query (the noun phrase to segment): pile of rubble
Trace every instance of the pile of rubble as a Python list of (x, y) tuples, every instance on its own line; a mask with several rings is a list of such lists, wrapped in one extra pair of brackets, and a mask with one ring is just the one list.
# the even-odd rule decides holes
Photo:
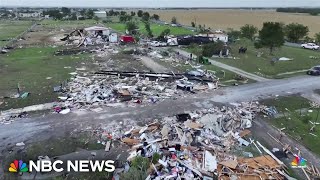
[[(137, 104), (141, 104), (156, 103), (162, 100), (172, 98), (177, 98), (186, 94), (204, 90), (217, 88), (218, 84), (207, 78), (206, 81), (192, 82), (188, 80), (185, 76), (173, 75), (167, 74), (147, 73), (127, 72), (118, 72), (113, 71), (109, 72), (102, 72), (95, 75), (85, 77), (79, 76), (72, 78), (65, 89), (65, 93), (58, 98), (62, 101), (65, 101), (65, 107), (80, 108), (84, 106), (102, 106), (100, 105), (112, 106), (123, 105), (124, 102), (128, 103), (132, 105)], [(190, 77), (190, 79), (198, 79), (198, 77)]]
[[(256, 112), (260, 112), (261, 106), (250, 103), (236, 104), (236, 107), (227, 107), (207, 109), (190, 113), (180, 114), (173, 117), (166, 117), (161, 120), (154, 121), (142, 127), (130, 125), (120, 128), (116, 126), (105, 128), (105, 132), (102, 132), (102, 136), (107, 137), (113, 141), (118, 140), (130, 146), (129, 155), (127, 159), (129, 163), (137, 157), (149, 158), (150, 162), (150, 166), (147, 171), (149, 175), (146, 179), (184, 179), (188, 180), (201, 179), (211, 180), (215, 177), (222, 179), (285, 179), (285, 177), (289, 177), (284, 170), (284, 164), (268, 150), (258, 142), (251, 140), (249, 141), (245, 139), (250, 133), (249, 129)], [(232, 155), (231, 150), (235, 145), (244, 146), (254, 145), (261, 154), (261, 156), (253, 158), (245, 158)], [(114, 179), (119, 179), (122, 173), (128, 172), (130, 168), (126, 167), (115, 170)], [(106, 144), (106, 151), (109, 151), (111, 146), (109, 140)], [(158, 157), (155, 163), (154, 157)]]

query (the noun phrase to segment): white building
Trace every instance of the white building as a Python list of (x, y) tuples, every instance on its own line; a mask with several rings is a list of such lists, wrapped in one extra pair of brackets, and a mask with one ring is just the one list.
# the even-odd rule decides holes
[(222, 32), (211, 32), (209, 33), (203, 34), (199, 34), (199, 36), (208, 37), (212, 38), (213, 41), (219, 41), (217, 40), (227, 43), (228, 41), (228, 35)]
[(41, 17), (41, 13), (39, 12), (32, 12), (28, 13), (18, 13), (18, 16), (22, 18), (40, 18)]
[(106, 18), (106, 11), (96, 11), (95, 10), (94, 15), (100, 18)]
[(94, 36), (98, 34), (105, 35), (109, 36), (111, 33), (111, 29), (109, 28), (97, 26), (92, 26), (94, 27), (89, 27), (84, 29), (88, 34)]

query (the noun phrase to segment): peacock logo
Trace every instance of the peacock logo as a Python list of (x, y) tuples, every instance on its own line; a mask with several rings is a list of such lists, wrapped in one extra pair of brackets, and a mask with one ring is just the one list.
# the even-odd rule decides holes
[(14, 160), (11, 164), (10, 163), (9, 172), (15, 173), (20, 172), (28, 172), (28, 168), (26, 163), (25, 163), (21, 160), (17, 161), (19, 160)]
[(304, 168), (308, 165), (306, 165), (306, 160), (303, 158), (297, 155), (294, 155), (295, 157), (291, 163), (292, 167), (295, 168)]

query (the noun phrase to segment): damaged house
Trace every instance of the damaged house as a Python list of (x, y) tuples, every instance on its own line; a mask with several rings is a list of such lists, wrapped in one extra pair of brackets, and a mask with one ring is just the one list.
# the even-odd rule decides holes
[(67, 41), (67, 43), (76, 45), (79, 47), (82, 45), (87, 45), (102, 44), (105, 42), (111, 42), (115, 43), (118, 42), (118, 34), (113, 32), (110, 28), (108, 28), (100, 26), (92, 26), (94, 27), (90, 27), (76, 30), (68, 34), (63, 38), (62, 37), (61, 41)]

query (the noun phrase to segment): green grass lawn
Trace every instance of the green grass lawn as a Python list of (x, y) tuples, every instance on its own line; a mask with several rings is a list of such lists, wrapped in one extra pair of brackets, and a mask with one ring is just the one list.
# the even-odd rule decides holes
[(96, 21), (92, 19), (89, 19), (85, 20), (74, 20), (70, 21), (68, 20), (64, 21), (54, 20), (45, 20), (41, 21), (41, 24), (44, 28), (49, 29), (58, 29), (56, 30), (65, 29), (71, 29), (87, 27), (91, 26), (96, 25)]
[[(5, 55), (0, 55), (0, 97), (11, 95), (17, 93), (17, 85), (20, 84), (21, 90), (32, 93), (27, 98), (23, 99), (4, 99), (7, 104), (0, 105), (0, 110), (22, 107), (35, 104), (51, 102), (57, 98), (57, 94), (53, 92), (53, 87), (62, 83), (62, 82), (70, 77), (69, 73), (75, 71), (75, 65), (88, 59), (88, 55), (84, 54), (83, 55), (65, 56), (54, 56), (54, 52), (59, 48), (45, 47), (30, 47), (32, 48), (17, 49)], [(63, 68), (67, 66), (71, 66), (71, 69)], [(45, 79), (48, 77), (52, 77), (52, 79)]]
[[(183, 35), (194, 34), (194, 32), (185, 28), (181, 27), (174, 27), (167, 25), (163, 25), (152, 23), (149, 25), (152, 27), (150, 27), (154, 36), (159, 36), (161, 32), (165, 30), (166, 29), (170, 29), (170, 34), (173, 35)], [(115, 30), (120, 32), (125, 33), (126, 29), (126, 24), (124, 23), (107, 23), (106, 26), (111, 28)], [(141, 22), (137, 24), (139, 28), (141, 33), (143, 34), (147, 34), (147, 31), (146, 31), (143, 23)]]
[(287, 128), (283, 131), (287, 134), (288, 134), (299, 142), (300, 142), (313, 152), (319, 155), (320, 155), (320, 147), (318, 142), (320, 141), (320, 125), (317, 125), (312, 133), (316, 135), (316, 136), (309, 134), (311, 129), (312, 125), (309, 121), (314, 122), (320, 122), (320, 114), (317, 121), (317, 117), (319, 109), (314, 109), (312, 113), (306, 113), (301, 116), (300, 116), (299, 112), (294, 112), (292, 113), (288, 116), (274, 119), (270, 120), (270, 122), (279, 128)]
[(290, 111), (293, 111), (305, 108), (309, 108), (310, 106), (310, 101), (298, 95), (291, 95), (293, 96), (280, 97), (269, 99), (262, 100), (261, 103), (268, 106), (275, 106), (279, 112), (283, 112), (281, 111), (287, 112), (286, 108), (287, 109)]
[[(237, 67), (246, 71), (271, 78), (285, 78), (303, 74), (306, 72), (299, 72), (287, 74), (282, 74), (280, 73), (292, 72), (310, 69), (312, 67), (316, 65), (320, 65), (320, 52), (292, 47), (284, 46), (278, 48), (274, 51), (274, 55), (269, 55), (269, 50), (264, 48), (258, 50), (254, 48), (253, 42), (245, 39), (242, 39), (233, 44), (230, 45), (232, 55), (241, 59), (224, 59), (214, 58), (218, 61), (232, 66)], [(292, 58), (294, 61), (278, 61), (273, 66), (270, 62), (274, 56), (278, 58), (283, 57)], [(188, 51), (197, 54), (201, 53), (201, 47), (195, 45), (184, 48)], [(238, 54), (238, 50), (240, 46), (249, 48), (246, 54)], [(260, 58), (256, 56), (258, 51), (263, 52), (263, 54)], [(309, 59), (310, 55), (311, 56), (319, 57), (319, 59)]]
[[(312, 133), (318, 136), (314, 136), (310, 134), (310, 129), (313, 125), (308, 121), (316, 122), (320, 122), (320, 112), (317, 120), (318, 112), (320, 109), (314, 108), (316, 109), (311, 108), (308, 100), (300, 96), (295, 96), (281, 97), (275, 99), (271, 99), (263, 100), (261, 103), (265, 105), (272, 106), (276, 107), (280, 115), (282, 116), (278, 118), (268, 119), (268, 121), (275, 126), (280, 129), (285, 128), (284, 132), (289, 135), (293, 138), (300, 142), (312, 151), (320, 155), (320, 147), (318, 143), (320, 139), (320, 125), (317, 125), (315, 129)], [(308, 109), (306, 110), (312, 109), (314, 112), (302, 111), (298, 111), (301, 109)], [(283, 116), (284, 112), (286, 116)]]
[[(263, 52), (263, 56), (259, 58), (255, 55), (257, 55), (257, 49), (255, 49), (252, 42), (248, 40), (241, 40), (231, 45), (231, 52), (233, 56), (240, 58), (236, 60), (230, 59), (216, 59), (219, 61), (232, 66), (237, 67), (244, 70), (248, 72), (254, 73), (259, 72), (270, 77), (275, 78), (282, 78), (282, 76), (277, 77), (277, 75), (281, 73), (290, 72), (308, 69), (315, 65), (319, 65), (320, 63), (320, 52), (292, 47), (283, 46), (275, 51), (273, 56), (269, 55), (269, 49), (260, 49), (259, 51)], [(273, 57), (279, 57), (277, 58), (283, 57), (292, 58), (294, 61), (279, 61), (274, 64), (276, 65), (271, 65), (270, 61), (271, 61)], [(247, 54), (238, 54), (238, 48), (242, 46), (248, 48)], [(314, 56), (319, 57), (319, 59), (310, 59), (309, 56)], [(297, 74), (292, 74), (284, 76), (283, 77), (293, 76)]]
[(0, 46), (4, 46), (4, 45), (9, 42), (6, 40), (11, 40), (9, 39), (14, 38), (29, 28), (32, 24), (32, 22), (30, 21), (14, 21), (0, 20)]

